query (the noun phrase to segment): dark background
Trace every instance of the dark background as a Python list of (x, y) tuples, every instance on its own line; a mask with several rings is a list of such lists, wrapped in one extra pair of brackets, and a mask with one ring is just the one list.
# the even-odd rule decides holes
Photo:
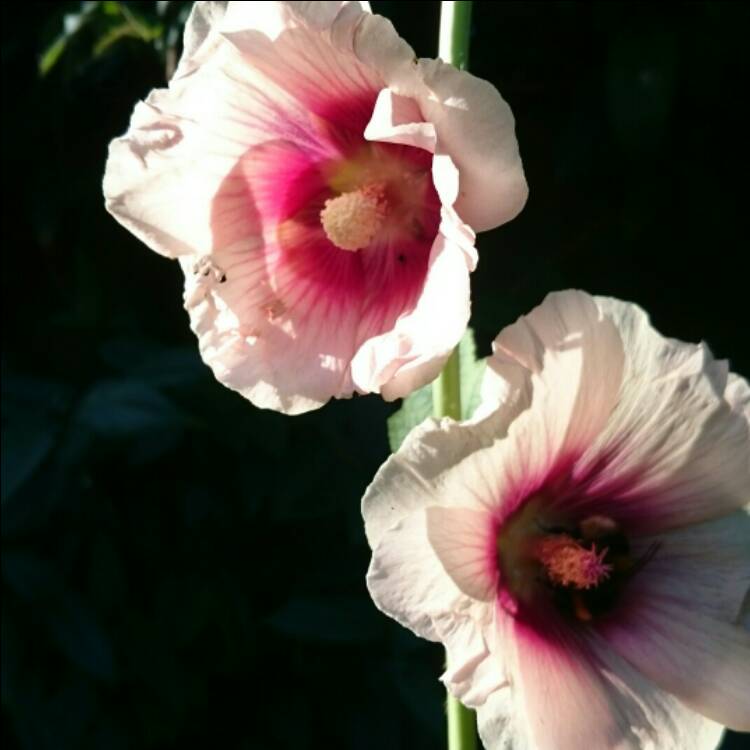
[[(186, 7), (178, 3), (15, 4), (2, 5), (3, 193), (2, 303), (5, 326), (2, 365), (2, 738), (5, 746), (47, 750), (145, 748), (441, 748), (442, 741), (441, 649), (418, 639), (375, 611), (363, 585), (369, 556), (358, 509), (363, 490), (388, 452), (384, 419), (397, 408), (373, 397), (335, 403), (296, 419), (258, 410), (215, 382), (200, 360), (182, 305), (179, 267), (147, 250), (104, 212), (100, 185), (108, 140), (124, 131), (135, 101), (163, 83)], [(745, 257), (747, 253), (747, 40), (749, 13), (743, 3), (666, 4), (478, 2), (475, 9), (471, 70), (495, 83), (512, 106), (532, 196), (517, 221), (479, 238), (480, 264), (474, 276), (473, 323), (483, 355), (496, 333), (555, 289), (574, 286), (639, 302), (662, 331), (688, 341), (704, 340), (739, 373), (750, 374)], [(376, 2), (422, 57), (436, 53), (438, 3)], [(729, 736), (725, 748), (742, 748), (743, 737)]]

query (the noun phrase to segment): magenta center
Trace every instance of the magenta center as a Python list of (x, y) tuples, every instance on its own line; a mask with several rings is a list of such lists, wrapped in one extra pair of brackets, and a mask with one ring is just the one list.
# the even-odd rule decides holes
[[(301, 320), (319, 319), (333, 326), (356, 325), (353, 344), (392, 329), (397, 319), (413, 310), (424, 286), (431, 250), (438, 232), (441, 204), (432, 180), (432, 153), (412, 146), (365, 141), (363, 133), (377, 94), (373, 92), (372, 99), (355, 108), (351, 102), (331, 108), (311, 120), (308, 142), (290, 138), (266, 143), (248, 152), (241, 167), (263, 232), (265, 267), (273, 295)], [(352, 333), (340, 331), (348, 340)]]
[(638, 567), (631, 556), (628, 538), (618, 524), (611, 518), (600, 515), (590, 515), (580, 519), (564, 519), (547, 511), (543, 497), (531, 498), (502, 525), (497, 534), (497, 559), (501, 589), (518, 613), (531, 613), (536, 621), (550, 607), (578, 622), (589, 622), (607, 614), (617, 603), (625, 583)]

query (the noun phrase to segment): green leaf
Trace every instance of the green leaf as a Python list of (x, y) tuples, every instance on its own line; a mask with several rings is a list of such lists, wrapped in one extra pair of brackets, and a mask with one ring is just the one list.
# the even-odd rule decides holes
[[(415, 391), (403, 400), (401, 408), (387, 420), (387, 426), (389, 442), (392, 452), (397, 451), (405, 438), (412, 429), (431, 416), (433, 412), (432, 383)], [(469, 327), (459, 344), (459, 361), (461, 384), (461, 411), (463, 420), (471, 417), (479, 403), (481, 382), (486, 364), (486, 360), (476, 360), (476, 348), (473, 331)]]
[(486, 365), (486, 358), (477, 359), (476, 352), (476, 346), (473, 331), (470, 327), (466, 332), (459, 345), (459, 356), (461, 399), (461, 409), (462, 419), (470, 419), (480, 402), (480, 388)]
[(70, 36), (64, 33), (57, 38), (45, 51), (40, 59), (38, 68), (40, 75), (44, 76), (53, 68), (58, 61), (64, 51)]
[(93, 53), (94, 57), (98, 57), (105, 53), (109, 48), (122, 39), (127, 37), (139, 39), (141, 38), (139, 31), (131, 26), (130, 22), (126, 22), (111, 29), (99, 39), (97, 41), (93, 49)]
[(99, 8), (99, 2), (86, 2), (81, 5), (81, 12), (65, 14), (63, 18), (63, 31), (44, 52), (39, 60), (38, 69), (41, 76), (45, 76), (57, 63), (62, 55), (71, 39), (93, 18), (95, 13)]
[(72, 592), (68, 592), (53, 606), (46, 610), (47, 624), (52, 640), (71, 662), (95, 678), (110, 681), (114, 679), (116, 666), (112, 644), (108, 635), (100, 623), (95, 613), (84, 600)]
[(396, 452), (409, 432), (432, 414), (433, 403), (432, 396), (432, 385), (428, 384), (410, 394), (403, 400), (401, 408), (387, 420), (387, 428), (390, 447), (392, 452)]

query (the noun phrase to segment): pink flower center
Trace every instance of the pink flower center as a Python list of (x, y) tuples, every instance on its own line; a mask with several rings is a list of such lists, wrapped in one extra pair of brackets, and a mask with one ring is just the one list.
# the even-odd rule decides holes
[(373, 241), (381, 227), (386, 216), (388, 205), (385, 196), (385, 186), (380, 183), (371, 183), (361, 188), (343, 193), (326, 201), (320, 215), (321, 224), (329, 240), (340, 249), (353, 252), (365, 248)]
[(554, 584), (573, 587), (577, 589), (589, 589), (597, 585), (607, 578), (612, 570), (612, 565), (603, 562), (608, 551), (606, 547), (599, 553), (593, 543), (589, 550), (567, 534), (553, 534), (543, 536), (535, 541), (532, 547), (534, 557), (542, 564), (550, 581)]

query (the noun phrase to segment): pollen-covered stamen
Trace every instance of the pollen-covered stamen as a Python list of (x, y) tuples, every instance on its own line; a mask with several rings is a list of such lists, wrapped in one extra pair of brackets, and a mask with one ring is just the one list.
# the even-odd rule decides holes
[(594, 544), (589, 550), (567, 534), (555, 534), (541, 537), (533, 544), (533, 555), (542, 564), (549, 579), (554, 584), (581, 589), (588, 589), (596, 586), (609, 576), (613, 566), (603, 562), (608, 550), (597, 551)]
[(349, 251), (356, 251), (368, 246), (381, 228), (387, 212), (387, 205), (384, 186), (379, 183), (372, 183), (356, 190), (343, 193), (326, 201), (320, 216), (322, 226), (329, 240), (339, 248)]

